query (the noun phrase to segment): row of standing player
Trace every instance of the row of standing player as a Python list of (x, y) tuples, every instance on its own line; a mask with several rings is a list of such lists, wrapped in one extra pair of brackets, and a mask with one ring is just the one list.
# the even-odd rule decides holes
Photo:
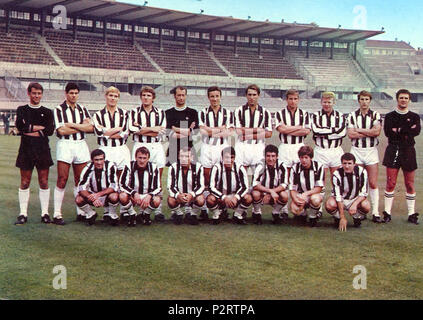
[[(254, 84), (246, 89), (247, 103), (232, 113), (220, 106), (221, 90), (217, 87), (208, 88), (210, 106), (201, 111), (199, 117), (195, 110), (185, 106), (187, 91), (185, 87), (175, 87), (173, 91), (176, 106), (165, 112), (153, 106), (155, 95), (154, 88), (144, 87), (140, 93), (142, 104), (128, 113), (117, 106), (120, 94), (118, 89), (111, 87), (106, 92), (106, 107), (95, 114), (92, 120), (87, 110), (77, 103), (79, 89), (74, 83), (66, 86), (66, 101), (54, 110), (54, 126), (48, 110), (40, 105), (43, 90), (39, 84), (32, 83), (28, 88), (30, 104), (18, 108), (17, 127), (22, 134), (21, 146), (16, 164), (21, 170), (21, 186), (19, 191), (20, 213), (17, 224), (26, 222), (26, 210), (29, 198), (29, 182), (35, 165), (39, 174), (42, 221), (49, 222), (48, 209), (49, 190), (47, 185), (48, 169), (53, 163), (50, 156), (47, 136), (52, 134), (55, 128), (59, 139), (57, 145), (58, 179), (54, 194), (55, 209), (53, 223), (62, 224), (61, 205), (70, 167), (74, 169), (75, 182), (74, 195), (78, 194), (79, 175), (89, 159), (88, 148), (84, 140), (86, 133), (95, 132), (100, 147), (105, 153), (108, 160), (116, 163), (118, 177), (130, 161), (130, 154), (125, 144), (130, 132), (134, 133), (134, 151), (143, 145), (149, 149), (152, 162), (158, 166), (161, 174), (166, 161), (161, 143), (166, 136), (169, 140), (167, 164), (175, 163), (181, 147), (186, 146), (192, 147), (192, 135), (195, 129), (200, 129), (202, 142), (200, 161), (204, 169), (205, 183), (209, 185), (211, 167), (220, 162), (220, 152), (228, 143), (228, 138), (235, 130), (237, 137), (235, 148), (237, 160), (242, 166), (254, 168), (263, 161), (265, 139), (272, 136), (271, 114), (259, 104), (260, 89)], [(324, 93), (321, 100), (322, 110), (309, 115), (298, 107), (299, 93), (290, 89), (286, 94), (288, 106), (276, 114), (276, 129), (280, 136), (279, 158), (289, 170), (298, 160), (297, 152), (311, 130), (316, 146), (314, 151), (316, 160), (333, 173), (340, 165), (340, 157), (343, 153), (341, 146), (343, 138), (347, 132), (353, 143), (351, 153), (355, 154), (358, 163), (364, 165), (369, 177), (374, 222), (382, 222), (377, 207), (378, 201), (377, 178), (377, 137), (382, 129), (380, 115), (370, 109), (371, 94), (362, 91), (358, 97), (360, 109), (350, 114), (348, 120), (338, 111), (333, 109), (336, 96), (332, 93)], [(389, 222), (395, 184), (399, 168), (403, 168), (406, 180), (409, 221), (417, 223), (417, 215), (414, 211), (415, 194), (413, 182), (416, 163), (413, 137), (420, 133), (420, 120), (416, 114), (408, 111), (411, 94), (406, 90), (400, 90), (397, 94), (397, 110), (387, 115), (385, 129), (389, 142), (384, 162), (388, 174), (383, 222)], [(78, 216), (84, 216), (83, 212), (78, 208)]]

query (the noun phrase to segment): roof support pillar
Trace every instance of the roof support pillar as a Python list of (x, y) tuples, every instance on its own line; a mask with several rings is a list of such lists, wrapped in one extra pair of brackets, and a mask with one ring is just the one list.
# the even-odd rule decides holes
[(262, 48), (261, 37), (259, 37), (258, 40), (258, 54), (259, 58), (261, 58)]
[(7, 35), (10, 31), (10, 13), (9, 9), (5, 9), (5, 21), (6, 25), (5, 26), (5, 31)]
[(237, 55), (238, 44), (237, 40), (238, 36), (239, 35), (235, 34), (234, 39), (234, 54)]
[(44, 36), (45, 29), (45, 25), (46, 15), (45, 10), (42, 10), (40, 16), (40, 35), (43, 36)]
[(77, 17), (74, 17), (73, 20), (73, 39), (76, 40), (77, 40)]
[(211, 31), (210, 33), (209, 48), (211, 52), (213, 52), (213, 48), (215, 35), (214, 31)]
[(357, 55), (357, 42), (354, 42), (353, 52), (353, 56), (356, 61)]
[(106, 45), (107, 41), (107, 20), (103, 20), (103, 41)]
[(334, 55), (334, 42), (332, 39), (331, 43), (330, 54), (330, 59), (333, 59)]
[(310, 41), (308, 38), (307, 42), (306, 51), (306, 58), (308, 59), (309, 58), (310, 46)]
[(185, 33), (184, 31), (185, 35), (184, 41), (185, 49), (186, 53), (188, 53), (188, 29), (185, 29)]
[(136, 37), (136, 33), (135, 29), (136, 25), (134, 24), (132, 24), (131, 40), (132, 45), (134, 46), (135, 44)]
[(282, 38), (281, 52), (281, 56), (284, 57), (285, 57), (285, 38)]
[(162, 38), (163, 30), (160, 26), (159, 28), (159, 45), (160, 51), (163, 51), (163, 47)]

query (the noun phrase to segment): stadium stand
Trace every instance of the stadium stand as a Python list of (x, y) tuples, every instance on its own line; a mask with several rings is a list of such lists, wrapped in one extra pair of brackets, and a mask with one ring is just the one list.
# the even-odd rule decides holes
[(187, 52), (183, 44), (177, 43), (166, 42), (162, 44), (162, 51), (157, 42), (139, 41), (140, 44), (163, 70), (168, 73), (179, 73), (204, 75), (223, 76), (227, 76), (207, 54), (203, 47), (196, 45), (190, 45)]
[(234, 75), (239, 77), (260, 78), (292, 79), (302, 79), (302, 77), (298, 75), (295, 69), (286, 59), (282, 57), (279, 51), (273, 50), (263, 50), (261, 53), (261, 57), (259, 57), (256, 49), (239, 48), (235, 56), (233, 49), (221, 47), (215, 47), (213, 51), (216, 58)]
[(122, 37), (119, 38), (113, 37), (108, 38), (106, 45), (102, 38), (94, 35), (79, 34), (76, 42), (69, 33), (53, 31), (47, 31), (45, 35), (48, 43), (54, 50), (57, 54), (64, 62), (67, 66), (100, 68), (107, 69), (119, 69), (136, 70), (154, 72), (158, 72), (133, 45), (126, 39)]
[(369, 87), (369, 84), (366, 78), (362, 75), (354, 64), (353, 60), (346, 50), (336, 50), (331, 60), (328, 52), (324, 53), (320, 52), (310, 52), (309, 58), (306, 58), (304, 52), (296, 50), (289, 50), (288, 54), (296, 61), (300, 63), (314, 78), (314, 84), (317, 86), (321, 86), (360, 87)]
[(369, 67), (371, 73), (379, 80), (383, 87), (389, 88), (399, 88), (406, 87), (415, 89), (419, 88), (423, 88), (423, 74), (415, 74), (412, 65), (421, 65), (421, 60), (415, 56), (393, 56), (387, 55), (382, 57), (380, 56), (365, 55), (364, 57)]
[(33, 35), (29, 29), (16, 28), (10, 29), (8, 34), (4, 27), (0, 27), (0, 57), (1, 61), (7, 62), (31, 64), (53, 65), (57, 65), (56, 63)]

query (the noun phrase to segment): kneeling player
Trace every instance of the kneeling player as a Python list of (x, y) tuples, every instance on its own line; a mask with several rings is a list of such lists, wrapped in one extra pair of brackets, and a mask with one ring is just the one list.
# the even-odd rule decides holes
[[(149, 149), (143, 146), (137, 149), (135, 153), (135, 161), (131, 161), (130, 167), (125, 167), (120, 179), (121, 192), (119, 198), (122, 206), (121, 208), (129, 212), (128, 226), (135, 226), (136, 223), (147, 225), (151, 225), (150, 213), (159, 206), (161, 202), (160, 196), (161, 190), (159, 179), (160, 175), (159, 170), (156, 165), (149, 161), (150, 157)], [(136, 216), (136, 212), (133, 208), (133, 205), (140, 207), (140, 213)]]
[(262, 215), (261, 206), (264, 204), (269, 204), (273, 206), (272, 215), (274, 224), (279, 224), (288, 216), (284, 213), (281, 220), (281, 211), (287, 204), (288, 198), (288, 194), (286, 190), (288, 185), (288, 170), (278, 159), (278, 148), (272, 144), (265, 147), (265, 163), (258, 166), (255, 171), (253, 179), (253, 189), (252, 193), (253, 203), (253, 222), (256, 224), (262, 224)]
[(109, 206), (109, 214), (112, 221), (112, 224), (117, 225), (118, 217), (116, 213), (116, 209), (119, 199), (117, 179), (117, 170), (115, 165), (105, 159), (105, 153), (99, 149), (95, 149), (91, 154), (91, 158), (92, 162), (87, 165), (82, 171), (80, 181), (78, 185), (79, 192), (75, 200), (76, 204), (84, 211), (86, 219), (89, 225), (93, 225), (98, 214), (90, 206), (100, 207)]
[(308, 146), (304, 146), (299, 149), (298, 154), (300, 161), (291, 168), (289, 183), (289, 188), (292, 199), (291, 208), (295, 218), (300, 220), (305, 225), (308, 215), (312, 228), (316, 225), (318, 218), (318, 213), (323, 200), (321, 193), (324, 183), (324, 169), (322, 165), (316, 161), (313, 161), (313, 157), (314, 153), (312, 148)]
[(226, 208), (234, 209), (234, 221), (238, 224), (246, 225), (246, 221), (243, 217), (243, 212), (248, 209), (252, 202), (252, 197), (248, 193), (249, 186), (248, 183), (248, 176), (244, 167), (235, 163), (235, 151), (233, 147), (227, 147), (222, 150), (222, 159), (221, 163), (212, 167), (210, 181), (210, 190), (211, 194), (207, 197), (207, 205), (213, 212), (213, 224), (219, 224), (222, 210)]
[(167, 184), (169, 193), (168, 201), (168, 205), (172, 212), (172, 216), (175, 224), (181, 224), (183, 221), (183, 213), (180, 208), (181, 206), (185, 206), (185, 220), (193, 225), (197, 225), (198, 221), (197, 216), (205, 201), (203, 194), (205, 188), (204, 183), (204, 173), (203, 168), (200, 163), (193, 163), (193, 155), (190, 147), (184, 147), (179, 151), (178, 160), (169, 167)]
[(366, 215), (370, 210), (370, 204), (367, 199), (368, 189), (368, 180), (367, 171), (362, 167), (356, 165), (356, 160), (354, 155), (350, 153), (345, 153), (341, 158), (342, 167), (336, 170), (332, 178), (333, 190), (333, 194), (326, 202), (326, 211), (333, 216), (335, 221), (335, 226), (338, 227), (340, 231), (346, 231), (347, 221), (345, 217), (344, 210), (347, 210), (352, 217), (353, 215), (354, 226), (358, 228), (361, 224), (361, 221), (365, 219)]

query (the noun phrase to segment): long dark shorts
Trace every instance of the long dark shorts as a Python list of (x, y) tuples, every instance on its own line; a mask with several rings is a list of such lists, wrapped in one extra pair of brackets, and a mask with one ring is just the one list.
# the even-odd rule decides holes
[(43, 170), (47, 169), (54, 164), (53, 160), (52, 160), (50, 148), (48, 144), (39, 144), (21, 143), (18, 155), (15, 166), (23, 170), (33, 170), (35, 166), (39, 170)]
[(414, 147), (401, 148), (396, 145), (388, 145), (386, 149), (383, 161), (383, 165), (389, 168), (400, 169), (401, 167), (403, 171), (411, 172), (417, 169), (416, 151)]

